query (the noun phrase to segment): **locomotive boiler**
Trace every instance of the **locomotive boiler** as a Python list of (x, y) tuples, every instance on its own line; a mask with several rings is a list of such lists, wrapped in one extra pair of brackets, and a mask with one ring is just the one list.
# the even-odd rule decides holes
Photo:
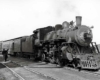
[(83, 46), (87, 46), (91, 43), (93, 35), (92, 36), (92, 32), (91, 28), (87, 27), (89, 26), (81, 25), (81, 18), (82, 17), (78, 16), (76, 18), (76, 26), (75, 27), (72, 25), (70, 25), (67, 23), (65, 21), (61, 27), (63, 27), (58, 29), (58, 30), (50, 32), (51, 33), (47, 33), (49, 34), (47, 35), (45, 40), (49, 40), (52, 39), (50, 40), (54, 39), (52, 40), (57, 39), (66, 39), (67, 42), (76, 42), (80, 45)]
[(43, 54), (43, 60), (47, 59), (48, 60), (52, 63), (56, 63), (60, 65), (60, 66), (64, 66), (65, 64), (72, 65), (73, 65), (73, 66), (78, 68), (79, 67), (87, 69), (99, 69), (100, 66), (99, 65), (100, 59), (99, 50), (95, 42), (92, 42), (93, 36), (91, 27), (85, 25), (81, 25), (82, 17), (80, 16), (76, 16), (76, 25), (73, 24), (73, 22), (68, 23), (67, 21), (63, 22), (63, 24), (61, 25), (59, 24), (55, 26), (55, 30), (52, 31), (48, 33), (47, 34), (44, 39), (44, 41), (45, 45), (43, 47), (45, 48), (44, 53), (46, 54)]

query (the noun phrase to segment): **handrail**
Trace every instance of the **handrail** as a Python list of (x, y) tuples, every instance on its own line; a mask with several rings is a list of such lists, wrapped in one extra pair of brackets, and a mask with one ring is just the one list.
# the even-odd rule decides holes
[[(100, 52), (96, 44), (96, 42), (92, 42), (91, 41), (92, 47), (96, 48), (97, 52), (100, 53)], [(92, 44), (94, 43), (94, 45)]]

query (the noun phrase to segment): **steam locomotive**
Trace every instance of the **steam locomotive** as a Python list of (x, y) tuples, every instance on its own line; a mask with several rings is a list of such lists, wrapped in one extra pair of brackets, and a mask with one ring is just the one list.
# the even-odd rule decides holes
[(14, 55), (20, 55), (24, 56), (33, 57), (42, 61), (54, 63), (59, 64), (61, 67), (65, 65), (71, 65), (76, 68), (80, 68), (91, 69), (99, 69), (100, 67), (100, 54), (97, 44), (94, 42), (92, 42), (93, 36), (92, 31), (92, 27), (87, 26), (85, 25), (81, 25), (82, 16), (76, 16), (76, 24), (75, 26), (73, 22), (68, 23), (67, 21), (63, 22), (63, 24), (58, 24), (54, 27), (50, 26), (42, 28), (37, 29), (34, 31), (32, 32), (35, 33), (29, 36), (25, 36), (9, 40), (5, 41), (2, 42), (2, 48), (10, 49), (9, 50), (9, 54)]

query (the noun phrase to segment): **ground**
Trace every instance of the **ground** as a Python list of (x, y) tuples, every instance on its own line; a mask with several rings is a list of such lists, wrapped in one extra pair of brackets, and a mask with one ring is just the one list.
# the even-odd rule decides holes
[[(49, 80), (100, 80), (100, 71), (92, 72), (93, 71), (88, 72), (83, 70), (82, 71), (78, 71), (78, 69), (75, 69), (68, 67), (61, 68), (55, 64), (49, 64), (51, 63), (46, 64), (45, 62), (34, 62), (31, 58), (30, 60), (28, 59), (16, 57), (10, 57), (9, 55), (9, 60), (14, 62), (15, 63), (19, 64), (23, 66), (31, 71), (33, 71), (39, 74), (41, 74), (48, 77)], [(10, 73), (5, 67), (1, 66), (0, 67), (0, 80), (18, 80), (17, 78), (10, 74), (8, 73)], [(3, 59), (2, 54), (0, 57), (0, 62), (4, 62)], [(42, 75), (38, 75), (40, 76), (35, 76), (37, 80), (40, 80), (40, 78), (37, 78)], [(13, 68), (16, 70), (17, 70), (18, 67)], [(45, 80), (45, 78), (41, 78), (41, 80)], [(30, 80), (29, 78), (28, 80)], [(8, 62), (9, 64), (9, 61)]]

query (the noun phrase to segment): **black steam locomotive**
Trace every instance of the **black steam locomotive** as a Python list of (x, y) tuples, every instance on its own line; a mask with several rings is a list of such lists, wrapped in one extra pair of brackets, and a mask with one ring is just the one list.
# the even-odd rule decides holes
[(92, 34), (92, 27), (89, 27), (85, 25), (81, 25), (81, 21), (82, 17), (81, 16), (77, 16), (76, 19), (76, 24), (75, 26), (73, 22), (68, 23), (67, 21), (63, 22), (63, 24), (58, 24), (54, 27), (50, 26), (43, 28), (38, 29), (32, 32), (35, 33), (29, 36), (25, 36), (9, 40), (5, 41), (2, 42), (2, 48), (9, 49), (9, 54), (14, 55), (20, 55), (29, 57), (33, 57), (42, 61), (54, 63), (61, 65), (59, 66), (69, 65), (73, 65), (73, 66), (78, 68), (79, 67), (87, 69), (99, 69), (100, 65), (100, 57), (99, 50), (95, 42), (92, 42), (93, 35)]

